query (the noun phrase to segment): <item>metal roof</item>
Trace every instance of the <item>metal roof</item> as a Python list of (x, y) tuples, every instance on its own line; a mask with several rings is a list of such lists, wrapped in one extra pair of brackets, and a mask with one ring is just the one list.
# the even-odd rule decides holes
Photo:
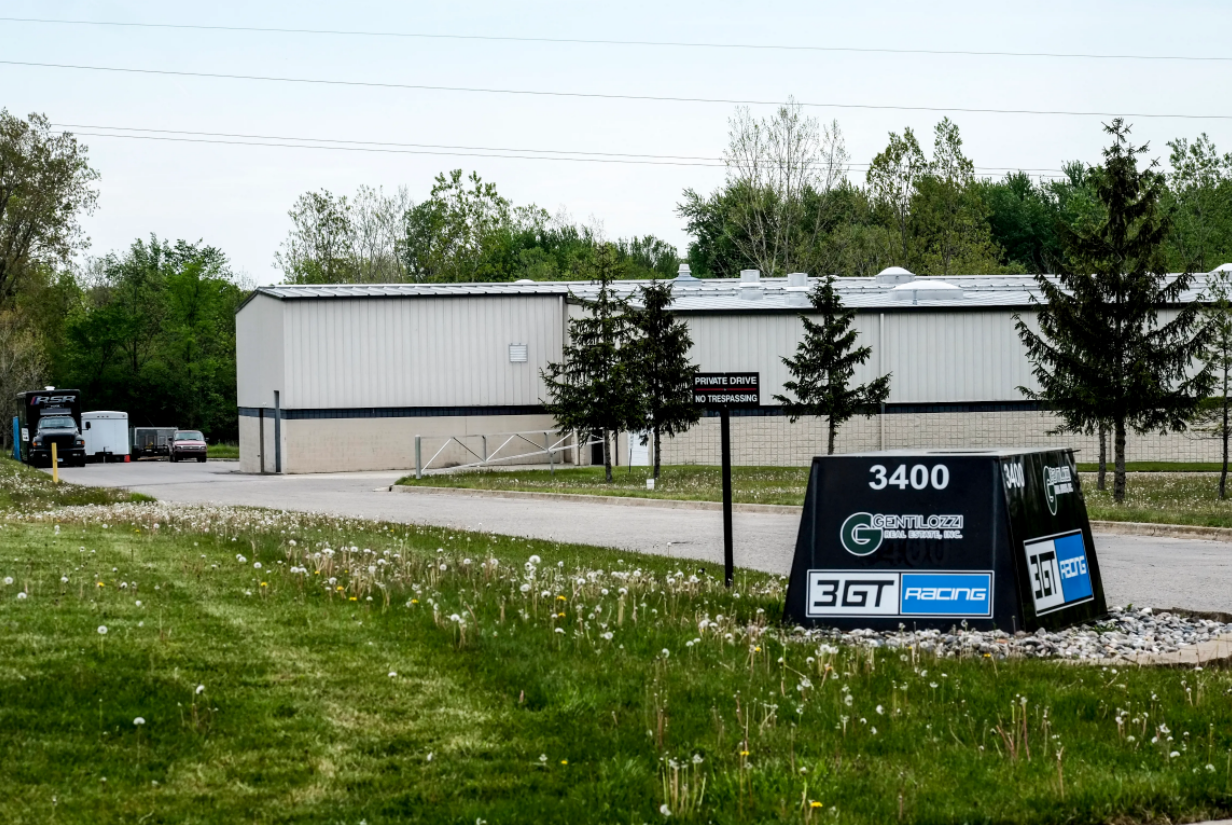
[[(883, 282), (871, 277), (836, 277), (835, 286), (845, 305), (858, 310), (913, 310), (979, 308), (1021, 308), (1043, 299), (1033, 275), (977, 275), (921, 278), (916, 282), (934, 280), (956, 286), (952, 296), (938, 297), (942, 290), (927, 290), (915, 301), (905, 300), (904, 290), (895, 291), (896, 284)], [(244, 301), (244, 305), (259, 293), (280, 300), (298, 300), (502, 296), (557, 296), (578, 300), (593, 300), (599, 289), (595, 281), (513, 282), (509, 283), (282, 285), (259, 287)], [(807, 292), (817, 279), (808, 278), (808, 287), (790, 286), (787, 278), (762, 278), (752, 283), (735, 279), (691, 279), (673, 282), (673, 310), (681, 312), (798, 312), (808, 307)], [(637, 291), (646, 281), (618, 281), (613, 284), (615, 292), (637, 304)], [(1206, 276), (1199, 273), (1180, 299), (1185, 303), (1197, 300), (1205, 288)]]

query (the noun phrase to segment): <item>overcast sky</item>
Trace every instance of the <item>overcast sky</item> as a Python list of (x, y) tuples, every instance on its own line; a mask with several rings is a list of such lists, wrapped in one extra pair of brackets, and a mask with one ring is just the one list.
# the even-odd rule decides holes
[[(0, 21), (0, 60), (420, 85), (705, 98), (908, 106), (1232, 115), (1228, 91), (1232, 61), (1151, 61), (565, 44), (93, 26)], [(677, 41), (826, 47), (1210, 56), (1231, 58), (1232, 4), (1211, 2), (864, 2), (569, 3), (235, 2), (180, 4), (102, 0), (63, 2), (0, 1), (0, 17), (544, 38)], [(511, 200), (600, 221), (609, 237), (653, 233), (685, 249), (688, 239), (674, 210), (686, 186), (709, 192), (722, 182), (722, 168), (533, 160), (238, 146), (87, 136), (91, 159), (101, 174), (100, 209), (86, 221), (94, 255), (116, 250), (149, 233), (218, 245), (257, 284), (280, 279), (272, 259), (290, 225), (285, 213), (301, 192), (321, 188), (348, 195), (359, 186), (408, 187), (414, 200), (425, 198), (437, 173), (454, 167), (477, 171)], [(511, 149), (720, 157), (732, 104), (600, 99), (339, 86), (133, 74), (0, 64), (0, 106), (17, 115), (39, 112), (79, 133), (114, 127)], [(1106, 118), (952, 112), (976, 166), (1057, 169), (1063, 160), (1098, 161)], [(823, 120), (838, 118), (854, 163), (866, 163), (885, 146), (887, 133), (910, 125), (927, 145), (940, 112), (815, 107), (807, 111)], [(1232, 151), (1232, 119), (1159, 119), (1130, 116), (1136, 136), (1166, 162), (1166, 140), (1207, 132), (1222, 151)]]

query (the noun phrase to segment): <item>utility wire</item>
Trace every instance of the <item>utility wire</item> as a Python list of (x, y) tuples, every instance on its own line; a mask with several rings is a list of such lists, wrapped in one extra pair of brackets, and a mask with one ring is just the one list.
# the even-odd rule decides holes
[[(514, 150), (450, 151), (426, 149), (395, 148), (404, 145), (357, 141), (321, 141), (305, 138), (278, 138), (259, 136), (226, 135), (220, 138), (178, 136), (183, 135), (210, 135), (216, 133), (201, 133), (172, 130), (142, 130), (156, 132), (169, 132), (173, 134), (122, 134), (112, 131), (97, 132), (77, 131), (73, 133), (78, 136), (234, 146), (240, 146), (394, 154), (573, 162), (578, 163), (611, 163), (627, 165), (694, 167), (722, 169), (726, 167), (723, 163), (636, 159), (671, 156), (632, 155), (622, 159), (618, 157), (570, 157), (562, 153), (550, 155), (507, 154), (510, 152), (555, 152), (559, 150)], [(974, 167), (982, 171), (1035, 171), (1032, 177), (1056, 179), (1064, 175), (1042, 173), (1038, 170), (1027, 170), (1010, 167)], [(123, 129), (130, 132), (136, 130), (123, 127), (84, 127), (98, 129)], [(843, 164), (849, 168), (866, 168), (869, 164)], [(62, 129), (70, 126), (66, 124), (54, 124)], [(344, 145), (340, 144), (368, 144), (364, 145)], [(1050, 173), (1058, 170), (1043, 170)]]
[[(465, 87), (366, 81), (356, 81), (150, 69), (34, 62), (28, 61), (0, 60), (0, 65), (166, 76), (255, 81), (388, 89), (517, 95), (566, 98), (736, 105), (784, 105), (785, 101), (777, 100), (644, 95), (493, 88), (489, 87)], [(1232, 114), (1206, 114), (1082, 111), (888, 105), (838, 103), (798, 102), (798, 105), (814, 108), (832, 108), (843, 109), (978, 113), (1048, 116), (1117, 117), (1200, 120), (1232, 120)]]
[[(493, 156), (479, 153), (523, 153), (643, 159), (656, 161), (671, 160), (701, 161), (720, 166), (726, 166), (723, 157), (606, 152), (525, 148), (491, 147), (361, 140), (230, 133), (89, 124), (53, 123), (56, 128), (151, 133), (157, 135), (168, 135), (249, 140), (254, 141), (285, 141), (318, 145), (307, 148), (342, 148), (348, 145), (443, 150), (472, 153), (477, 157)], [(1033, 167), (973, 166), (976, 171), (1008, 171), (1063, 173), (1063, 169)], [(844, 163), (839, 166), (864, 169), (872, 165), (865, 163)], [(105, 135), (101, 133), (77, 132), (84, 135), (125, 137), (125, 135)]]
[(1232, 57), (1199, 55), (1155, 55), (1098, 53), (1032, 52), (850, 47), (803, 45), (673, 41), (531, 37), (350, 30), (126, 22), (9, 17), (0, 17), (1, 22), (177, 30), (191, 30), (224, 32), (294, 34), (383, 38), (396, 38), (587, 45), (807, 52), (853, 53), (952, 56), (1153, 61), (1215, 62), (1232, 62)]

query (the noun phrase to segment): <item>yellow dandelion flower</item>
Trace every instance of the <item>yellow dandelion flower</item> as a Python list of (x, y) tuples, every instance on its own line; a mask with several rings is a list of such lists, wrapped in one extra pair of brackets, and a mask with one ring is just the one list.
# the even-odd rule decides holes
[(344, 587), (342, 586), (337, 586), (336, 589), (336, 591), (340, 592), (344, 591)]
[(743, 749), (740, 753), (741, 756), (745, 757), (749, 756), (749, 751)]
[(260, 585), (260, 587), (268, 587), (267, 582), (261, 582)]
[(761, 652), (761, 650), (760, 646), (758, 646), (754, 648), (754, 652)]
[(417, 604), (419, 603), (417, 599), (411, 599), (411, 604)]
[(352, 597), (349, 598), (349, 601), (357, 601), (357, 597), (352, 596)]
[(565, 760), (561, 760), (561, 765), (568, 765), (568, 761), (567, 759)]
[(566, 614), (563, 612), (557, 613), (558, 617), (566, 617)]
[(810, 808), (817, 809), (823, 807), (821, 802), (814, 800), (810, 800)]
[(97, 586), (101, 588), (106, 586), (105, 585), (104, 583), (100, 581), (100, 582), (97, 583)]
[(566, 597), (563, 596), (563, 595), (559, 595), (555, 598), (560, 601), (567, 601)]

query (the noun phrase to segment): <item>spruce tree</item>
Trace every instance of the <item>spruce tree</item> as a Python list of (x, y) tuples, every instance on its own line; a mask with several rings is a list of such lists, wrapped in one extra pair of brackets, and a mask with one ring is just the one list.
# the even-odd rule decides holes
[(611, 244), (606, 244), (596, 251), (594, 271), (599, 288), (595, 301), (582, 301), (586, 313), (570, 321), (563, 363), (550, 363), (541, 373), (553, 400), (544, 404), (561, 429), (582, 433), (599, 432), (602, 440), (606, 481), (612, 482), (610, 433), (636, 427), (641, 415), (637, 370), (628, 350), (634, 334), (630, 309), (625, 301), (613, 292), (612, 285), (619, 264)]
[[(1065, 430), (1087, 431), (1106, 421), (1113, 438), (1114, 464), (1113, 498), (1119, 503), (1125, 499), (1125, 449), (1127, 432), (1183, 431), (1212, 385), (1210, 365), (1192, 366), (1204, 350), (1209, 335), (1197, 302), (1180, 304), (1181, 295), (1192, 284), (1192, 273), (1171, 277), (1166, 274), (1165, 243), (1170, 224), (1159, 203), (1165, 190), (1164, 177), (1152, 163), (1140, 171), (1137, 158), (1149, 149), (1129, 144), (1130, 129), (1118, 118), (1105, 128), (1113, 142), (1104, 152), (1104, 165), (1092, 170), (1096, 195), (1105, 212), (1099, 221), (1088, 229), (1059, 226), (1067, 257), (1055, 280), (1039, 275), (1035, 278), (1045, 301), (1037, 313), (1038, 333), (1018, 316), (1015, 322), (1040, 390), (1019, 389), (1030, 399), (1041, 401), (1059, 417)], [(1161, 323), (1159, 310), (1175, 306), (1175, 317)]]
[(692, 345), (687, 325), (675, 317), (669, 308), (672, 301), (672, 283), (655, 279), (640, 288), (641, 309), (636, 313), (635, 322), (640, 336), (633, 348), (642, 392), (644, 425), (652, 433), (653, 475), (657, 480), (661, 470), (660, 452), (661, 436), (664, 432), (670, 437), (684, 432), (699, 421), (701, 413), (693, 398), (693, 383), (699, 368), (688, 360), (688, 353)]
[(820, 324), (801, 314), (805, 333), (794, 358), (781, 358), (794, 379), (784, 383), (784, 388), (796, 397), (776, 396), (792, 423), (805, 416), (827, 417), (828, 430), (827, 455), (833, 455), (836, 432), (846, 421), (858, 414), (872, 416), (888, 396), (891, 375), (887, 374), (858, 387), (850, 385), (856, 367), (866, 362), (872, 352), (870, 347), (854, 347), (859, 333), (852, 327), (855, 311), (843, 307), (834, 285), (833, 275), (819, 280), (810, 295), (813, 309), (821, 318)]

